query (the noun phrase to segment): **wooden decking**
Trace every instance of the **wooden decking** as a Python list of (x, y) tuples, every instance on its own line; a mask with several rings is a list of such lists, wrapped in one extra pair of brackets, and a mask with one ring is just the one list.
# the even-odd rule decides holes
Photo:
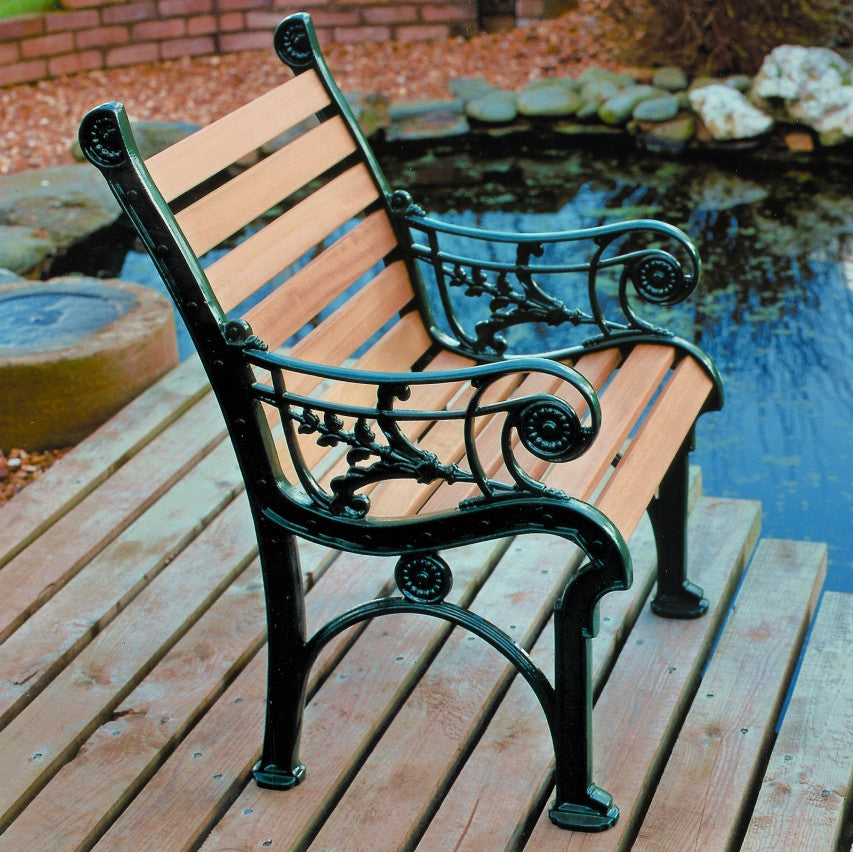
[[(825, 594), (783, 725), (774, 731), (819, 596), (826, 553), (822, 545), (759, 540), (760, 507), (753, 502), (704, 498), (696, 474), (691, 522), (692, 571), (713, 604), (709, 616), (689, 623), (657, 619), (645, 604), (653, 579), (653, 551), (647, 526), (634, 535), (635, 583), (631, 591), (605, 597), (596, 647), (596, 782), (612, 792), (623, 813), (616, 828), (598, 836), (560, 832), (547, 822), (550, 750), (544, 721), (525, 683), (511, 680), (502, 658), (466, 633), (422, 617), (386, 617), (343, 636), (323, 655), (314, 675), (302, 746), (308, 779), (291, 793), (263, 791), (247, 780), (260, 746), (265, 686), (263, 601), (251, 527), (234, 459), (199, 367), (188, 361), (145, 393), (0, 512), (0, 849), (185, 849), (474, 850), (662, 849), (825, 850), (851, 843), (844, 816), (853, 759), (853, 669), (847, 664), (853, 632), (853, 596)], [(552, 653), (548, 603), (578, 561), (561, 540), (542, 536), (464, 548), (453, 555), (455, 601), (470, 602), (516, 637), (546, 668)], [(341, 609), (387, 592), (392, 563), (304, 548), (310, 624), (317, 625)]]

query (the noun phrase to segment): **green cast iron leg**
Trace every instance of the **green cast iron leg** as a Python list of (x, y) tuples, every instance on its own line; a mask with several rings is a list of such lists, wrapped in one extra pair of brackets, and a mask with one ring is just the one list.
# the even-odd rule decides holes
[(561, 828), (589, 831), (602, 831), (614, 825), (620, 813), (609, 793), (592, 783), (592, 718), (591, 641), (594, 632), (587, 629), (591, 604), (580, 595), (572, 595), (570, 589), (555, 610), (554, 618), (556, 646), (555, 669), (555, 717), (552, 733), (555, 751), (555, 775), (556, 797), (549, 811), (550, 820)]
[(663, 617), (684, 619), (702, 616), (708, 610), (708, 601), (704, 598), (702, 589), (687, 579), (687, 530), (689, 471), (688, 455), (692, 447), (692, 435), (690, 435), (674, 459), (660, 485), (657, 497), (653, 499), (648, 510), (654, 533), (657, 551), (657, 593), (651, 604), (653, 612)]
[(300, 783), (305, 776), (305, 766), (299, 761), (298, 754), (309, 667), (305, 654), (305, 628), (304, 597), (299, 559), (294, 538), (262, 518), (257, 523), (259, 546), (265, 589), (268, 626), (268, 670), (265, 732), (261, 758), (252, 771), (258, 786), (282, 790), (291, 788)]

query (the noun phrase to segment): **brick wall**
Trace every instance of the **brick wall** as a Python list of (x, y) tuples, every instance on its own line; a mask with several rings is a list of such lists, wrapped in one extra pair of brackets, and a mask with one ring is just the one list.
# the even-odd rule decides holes
[(294, 10), (311, 12), (321, 43), (399, 40), (424, 40), (474, 34), (477, 26), (477, 0), (303, 0), (295, 3), (284, 0), (62, 0), (63, 10), (34, 16), (0, 19), (0, 88), (77, 72), (189, 56), (271, 48), (271, 32), (280, 19)]

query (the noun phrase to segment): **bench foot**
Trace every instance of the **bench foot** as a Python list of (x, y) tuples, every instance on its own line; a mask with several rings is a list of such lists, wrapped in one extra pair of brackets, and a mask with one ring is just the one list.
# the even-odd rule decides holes
[(680, 619), (689, 619), (701, 617), (707, 612), (709, 605), (708, 599), (704, 598), (702, 588), (685, 579), (682, 590), (656, 595), (651, 604), (651, 609), (656, 615), (667, 618)]
[(613, 804), (611, 794), (595, 785), (590, 785), (587, 790), (586, 802), (582, 803), (567, 802), (563, 803), (554, 802), (549, 810), (549, 816), (552, 822), (557, 826), (564, 829), (593, 832), (606, 830), (615, 824), (619, 815), (619, 808)]
[(260, 760), (253, 768), (253, 776), (259, 787), (277, 790), (289, 790), (302, 782), (305, 776), (306, 770), (305, 765), (300, 763), (291, 769), (285, 769), (273, 764), (263, 765)]

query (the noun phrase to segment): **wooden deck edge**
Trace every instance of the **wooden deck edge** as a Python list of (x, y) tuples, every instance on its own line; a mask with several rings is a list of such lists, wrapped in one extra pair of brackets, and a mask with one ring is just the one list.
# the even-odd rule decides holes
[(853, 669), (850, 665), (850, 651), (853, 646), (853, 595), (827, 591), (823, 597), (788, 707), (766, 769), (741, 848), (746, 851), (773, 850), (848, 850), (853, 839), (849, 823), (853, 777)]
[(738, 593), (659, 781), (651, 779), (650, 804), (631, 850), (730, 850), (738, 848), (754, 793), (773, 740), (776, 721), (825, 577), (826, 547), (821, 545), (763, 540), (759, 546)]
[(0, 510), (0, 568), (6, 564), (92, 491), (210, 390), (199, 361), (195, 357), (184, 362), (165, 375), (79, 444), (41, 477)]

